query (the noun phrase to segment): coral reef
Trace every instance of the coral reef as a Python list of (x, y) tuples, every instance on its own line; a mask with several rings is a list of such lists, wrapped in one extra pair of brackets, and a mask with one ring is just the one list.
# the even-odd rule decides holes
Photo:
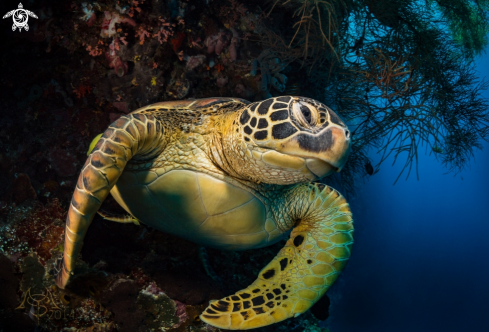
[(177, 307), (176, 303), (160, 290), (155, 295), (154, 286), (150, 285), (139, 293), (136, 302), (140, 309), (144, 311), (148, 324), (148, 328), (156, 330), (169, 328), (178, 325), (179, 327), (180, 319), (177, 314)]
[[(78, 54), (82, 64), (76, 72), (69, 69), (75, 63), (59, 66), (60, 76), (50, 82), (67, 107), (73, 107), (74, 102), (68, 90), (87, 105), (89, 93), (101, 104), (123, 101), (130, 103), (130, 110), (148, 103), (169, 99), (193, 98), (208, 95), (226, 95), (252, 98), (272, 95), (271, 86), (279, 93), (284, 91), (287, 77), (281, 72), (290, 61), (277, 55), (268, 56), (271, 52), (260, 40), (265, 27), (264, 19), (256, 5), (245, 5), (238, 1), (196, 2), (189, 6), (185, 1), (170, 1), (160, 4), (144, 1), (127, 0), (120, 2), (73, 2), (70, 7), (74, 24), (68, 25), (51, 12), (49, 19), (50, 23), (46, 30), (50, 36), (49, 49), (54, 47)], [(40, 97), (40, 93), (45, 87), (34, 85), (30, 95), (18, 102), (24, 108)], [(261, 73), (257, 81), (249, 80), (249, 73), (257, 62)], [(186, 60), (186, 65), (176, 78), (172, 67), (181, 65)], [(64, 88), (60, 81), (67, 78), (72, 88)], [(66, 39), (62, 31), (69, 34)], [(241, 88), (234, 89), (239, 84)], [(268, 25), (275, 24), (269, 21)]]
[(143, 310), (141, 310), (136, 302), (138, 298), (139, 289), (136, 283), (130, 280), (124, 279), (120, 279), (115, 281), (113, 285), (102, 294), (101, 299), (102, 305), (114, 313), (114, 321), (119, 327), (119, 331), (123, 332), (126, 331), (130, 332), (135, 331), (146, 331), (147, 329), (145, 322), (145, 314)]

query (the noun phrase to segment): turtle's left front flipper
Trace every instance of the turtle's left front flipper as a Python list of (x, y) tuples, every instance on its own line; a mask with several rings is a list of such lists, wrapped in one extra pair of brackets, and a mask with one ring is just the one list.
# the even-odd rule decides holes
[(270, 263), (259, 274), (258, 279), (247, 288), (233, 295), (210, 304), (200, 317), (204, 322), (220, 328), (231, 329), (252, 329), (272, 324), (305, 312), (320, 299), (334, 282), (350, 256), (350, 252), (353, 241), (353, 221), (348, 202), (335, 190), (321, 184), (300, 184), (287, 192), (282, 203), (277, 204), (283, 211), (277, 215), (287, 215), (286, 219), (295, 220), (296, 224), (286, 245)]

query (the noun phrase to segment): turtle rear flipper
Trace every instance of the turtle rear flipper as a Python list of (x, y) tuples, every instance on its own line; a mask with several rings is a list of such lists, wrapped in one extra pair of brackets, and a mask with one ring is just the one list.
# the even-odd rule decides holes
[(25, 31), (29, 31), (29, 27), (28, 24), (27, 25), (26, 23), (24, 27)]
[(336, 279), (348, 260), (353, 239), (353, 222), (349, 207), (345, 199), (335, 190), (321, 184), (315, 185), (306, 184), (295, 188), (291, 196), (297, 200), (290, 208), (291, 214), (298, 213), (294, 218), (298, 222), (285, 246), (278, 254), (259, 274), (258, 278), (249, 287), (221, 300), (212, 302), (200, 317), (204, 322), (222, 329), (242, 330), (256, 328), (279, 322), (288, 318), (298, 316), (306, 311), (323, 296)]
[(120, 223), (131, 223), (139, 226), (141, 224), (140, 223), (137, 218), (131, 215), (121, 214), (122, 215), (115, 214), (102, 210), (98, 210), (97, 212), (100, 216), (106, 220), (112, 221)]
[(17, 27), (15, 24), (15, 22), (12, 26), (12, 31), (15, 31)]
[(68, 212), (65, 231), (64, 255), (62, 265), (56, 279), (57, 285), (61, 288), (65, 287), (74, 271), (76, 259), (81, 249), (85, 234), (94, 216), (123, 171), (128, 161), (135, 156), (140, 155), (150, 158), (164, 150), (163, 134), (164, 128), (152, 115), (140, 114), (131, 114), (122, 117), (110, 125), (96, 145), (93, 151), (89, 156), (83, 167), (77, 182)]

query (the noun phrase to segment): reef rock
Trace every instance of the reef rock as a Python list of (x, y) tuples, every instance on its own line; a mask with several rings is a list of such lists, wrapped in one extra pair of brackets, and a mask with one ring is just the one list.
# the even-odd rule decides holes
[(14, 309), (20, 304), (16, 291), (19, 286), (19, 282), (15, 275), (14, 264), (4, 255), (0, 253), (0, 278), (1, 282), (0, 293), (0, 331), (7, 331), (30, 332), (34, 331), (35, 323), (23, 312)]
[(77, 161), (75, 157), (71, 154), (65, 150), (60, 148), (56, 148), (50, 152), (49, 156), (49, 160), (52, 166), (60, 177), (67, 177), (75, 175), (76, 171), (76, 167)]
[(114, 321), (119, 327), (119, 332), (140, 332), (147, 331), (147, 327), (145, 323), (145, 313), (141, 310), (136, 302), (139, 291), (137, 284), (133, 281), (125, 279), (120, 279), (115, 281), (109, 289), (104, 291), (101, 295), (101, 302), (104, 307), (114, 313)]
[(19, 173), (15, 179), (14, 182), (7, 195), (11, 197), (16, 204), (22, 204), (25, 200), (30, 199), (36, 199), (37, 195), (35, 190), (32, 186), (28, 175), (23, 173)]

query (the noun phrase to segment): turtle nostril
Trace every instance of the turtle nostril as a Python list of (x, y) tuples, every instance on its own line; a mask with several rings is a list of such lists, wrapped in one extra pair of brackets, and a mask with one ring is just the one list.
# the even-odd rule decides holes
[(350, 137), (350, 132), (347, 130), (345, 130), (345, 135), (347, 139)]

